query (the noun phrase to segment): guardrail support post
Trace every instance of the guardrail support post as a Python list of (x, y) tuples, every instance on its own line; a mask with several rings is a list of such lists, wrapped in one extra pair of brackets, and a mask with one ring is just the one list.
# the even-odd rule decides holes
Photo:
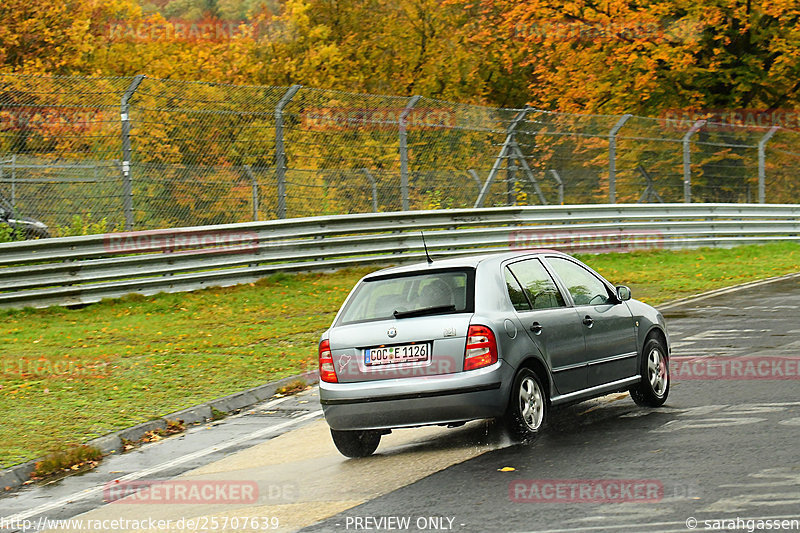
[(758, 144), (758, 193), (759, 203), (765, 203), (765, 152), (766, 144), (777, 131), (780, 126), (772, 126), (770, 130), (762, 137)]
[(300, 85), (293, 85), (287, 91), (278, 103), (274, 111), (275, 123), (275, 140), (276, 162), (276, 177), (278, 193), (278, 205), (277, 212), (278, 218), (282, 219), (286, 218), (286, 191), (285, 176), (287, 168), (287, 160), (285, 150), (283, 135), (283, 110), (302, 86)]
[(684, 202), (686, 203), (691, 203), (691, 168), (690, 143), (692, 136), (705, 125), (706, 121), (705, 119), (698, 119), (684, 136), (682, 140), (683, 148), (683, 172)]
[(619, 131), (632, 116), (631, 114), (624, 114), (609, 132), (609, 203), (613, 204), (616, 203), (616, 145), (617, 135)]
[(409, 186), (408, 163), (407, 130), (406, 119), (415, 106), (422, 97), (419, 95), (415, 95), (410, 99), (401, 113), (398, 120), (399, 132), (399, 150), (401, 169), (401, 186), (402, 208), (403, 212), (409, 210)]
[(129, 107), (130, 101), (134, 94), (145, 77), (144, 75), (136, 75), (123, 95), (121, 101), (121, 107), (120, 111), (121, 115), (122, 139), (122, 159), (121, 163), (123, 186), (123, 209), (125, 217), (125, 227), (126, 231), (132, 231), (134, 227), (131, 163), (132, 155), (131, 151), (130, 132), (131, 128), (129, 114)]

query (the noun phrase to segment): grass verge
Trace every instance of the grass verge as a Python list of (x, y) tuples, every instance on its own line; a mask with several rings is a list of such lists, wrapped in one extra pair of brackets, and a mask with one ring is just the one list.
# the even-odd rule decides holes
[[(354, 283), (373, 268), (364, 268), (324, 274), (276, 275), (254, 284), (179, 294), (163, 294), (150, 297), (133, 296), (72, 310), (60, 308), (0, 312), (3, 328), (0, 332), (0, 410), (4, 418), (0, 430), (0, 468), (66, 449), (92, 438), (231, 393), (316, 367), (316, 343)], [(758, 246), (673, 252), (660, 251), (584, 256), (580, 257), (614, 283), (631, 285), (635, 297), (653, 305), (709, 290), (773, 276), (800, 271), (800, 244), (783, 243)]]
[(56, 451), (48, 454), (36, 463), (32, 478), (37, 479), (42, 479), (59, 475), (73, 471), (90, 468), (96, 465), (103, 455), (98, 449), (84, 445), (73, 445), (63, 450)]

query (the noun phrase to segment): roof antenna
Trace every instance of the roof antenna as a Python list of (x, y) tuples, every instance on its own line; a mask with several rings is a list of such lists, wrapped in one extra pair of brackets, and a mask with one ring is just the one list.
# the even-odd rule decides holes
[(427, 246), (425, 240), (424, 234), (422, 231), (420, 232), (422, 239), (426, 256), (428, 264), (432, 264), (434, 262), (433, 261), (428, 252)]

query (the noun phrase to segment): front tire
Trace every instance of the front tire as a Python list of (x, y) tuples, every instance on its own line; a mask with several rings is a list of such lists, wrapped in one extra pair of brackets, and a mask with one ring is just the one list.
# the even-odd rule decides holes
[(536, 439), (543, 429), (546, 423), (548, 414), (548, 402), (544, 387), (540, 378), (534, 371), (528, 368), (521, 368), (517, 374), (513, 384), (511, 395), (504, 422), (511, 435), (525, 443), (531, 443)]
[(641, 381), (635, 386), (630, 389), (630, 394), (635, 403), (640, 406), (653, 407), (658, 407), (664, 404), (669, 394), (670, 380), (668, 359), (666, 350), (661, 341), (655, 338), (651, 338), (644, 345), (641, 370)]
[(366, 430), (344, 431), (331, 429), (331, 433), (334, 443), (341, 454), (347, 457), (354, 458), (366, 457), (372, 455), (379, 445), (381, 438), (381, 433), (377, 431)]

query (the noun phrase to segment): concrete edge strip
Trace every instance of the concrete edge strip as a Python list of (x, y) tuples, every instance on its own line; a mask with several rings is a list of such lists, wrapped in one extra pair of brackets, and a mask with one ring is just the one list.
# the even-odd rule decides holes
[[(147, 432), (165, 428), (168, 421), (182, 420), (184, 424), (191, 425), (204, 423), (213, 418), (212, 413), (214, 409), (228, 414), (232, 414), (257, 404), (273, 396), (279, 388), (301, 378), (308, 383), (318, 382), (318, 371), (314, 370), (305, 373), (288, 377), (258, 386), (165, 415), (157, 419), (141, 423), (91, 440), (84, 444), (96, 447), (105, 455), (123, 450), (123, 439), (127, 441), (139, 441)], [(37, 463), (44, 458), (38, 458), (0, 471), (0, 494), (7, 493), (23, 485), (29, 481)]]

